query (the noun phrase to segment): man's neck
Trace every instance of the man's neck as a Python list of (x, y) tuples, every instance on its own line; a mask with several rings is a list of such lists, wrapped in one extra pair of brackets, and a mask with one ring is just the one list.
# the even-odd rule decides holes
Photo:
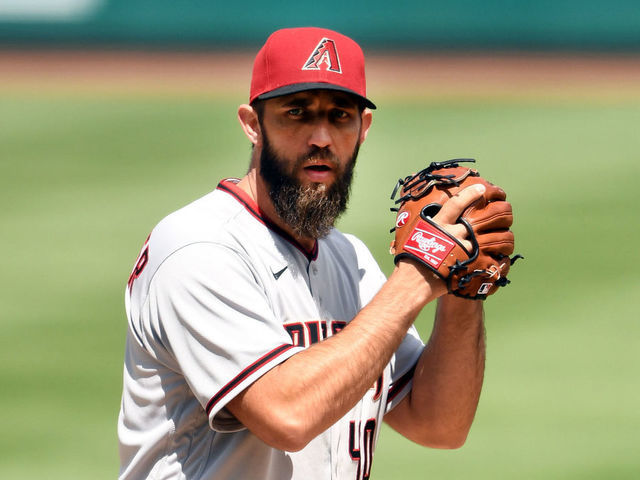
[(312, 251), (316, 243), (316, 239), (308, 237), (302, 237), (294, 233), (290, 226), (283, 221), (277, 213), (269, 195), (268, 188), (264, 181), (258, 174), (256, 168), (252, 168), (239, 182), (237, 186), (247, 193), (256, 203), (264, 215), (271, 221), (297, 241), (300, 245), (308, 251)]

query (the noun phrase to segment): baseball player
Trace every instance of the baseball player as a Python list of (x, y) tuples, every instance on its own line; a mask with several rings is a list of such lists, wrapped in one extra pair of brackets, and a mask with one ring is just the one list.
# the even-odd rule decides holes
[[(254, 61), (249, 104), (239, 106), (238, 119), (253, 147), (248, 173), (241, 179), (223, 179), (214, 191), (163, 219), (149, 235), (128, 281), (125, 298), (128, 322), (122, 402), (118, 425), (122, 479), (369, 479), (377, 439), (383, 420), (409, 439), (426, 446), (453, 449), (463, 444), (472, 422), (481, 389), (484, 366), (484, 337), (482, 303), (450, 296), (443, 281), (409, 258), (400, 260), (387, 280), (361, 240), (333, 229), (334, 221), (345, 209), (358, 148), (366, 138), (375, 106), (366, 96), (363, 53), (353, 40), (336, 32), (317, 28), (281, 29), (270, 36)], [(463, 243), (467, 242), (467, 231), (454, 223), (464, 208), (482, 195), (482, 187), (472, 186), (447, 202), (434, 220)], [(439, 298), (435, 323), (426, 347), (412, 325), (423, 306)]]

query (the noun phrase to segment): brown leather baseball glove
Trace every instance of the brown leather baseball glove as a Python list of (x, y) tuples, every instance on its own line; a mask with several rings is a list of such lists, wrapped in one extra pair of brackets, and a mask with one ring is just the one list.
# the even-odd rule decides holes
[[(521, 255), (510, 257), (514, 249), (514, 236), (510, 230), (513, 220), (512, 209), (503, 190), (480, 177), (479, 171), (458, 165), (464, 162), (476, 162), (472, 159), (454, 159), (443, 162), (434, 162), (421, 171), (398, 181), (390, 198), (395, 198), (400, 189), (400, 196), (395, 202), (400, 207), (390, 209), (397, 212), (394, 238), (390, 249), (396, 263), (403, 258), (410, 258), (419, 261), (446, 282), (448, 292), (460, 297), (483, 300), (510, 282), (506, 277), (512, 265)], [(474, 184), (482, 184), (486, 187), (483, 196), (468, 206), (456, 222), (466, 227), (471, 245), (470, 251), (455, 237), (439, 225), (434, 218), (446, 202), (463, 189)]]

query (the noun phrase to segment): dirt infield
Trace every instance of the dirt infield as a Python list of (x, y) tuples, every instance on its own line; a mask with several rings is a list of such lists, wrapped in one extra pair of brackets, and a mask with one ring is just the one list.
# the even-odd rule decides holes
[[(394, 54), (370, 53), (366, 59), (370, 95), (375, 98), (382, 96), (400, 97), (477, 96), (553, 96), (591, 98), (640, 98), (640, 56), (623, 56), (587, 55), (575, 56), (544, 54)], [(0, 51), (0, 91), (11, 92), (109, 93), (207, 95), (243, 95), (247, 92), (254, 52), (195, 52), (188, 53), (166, 52), (97, 51)]]

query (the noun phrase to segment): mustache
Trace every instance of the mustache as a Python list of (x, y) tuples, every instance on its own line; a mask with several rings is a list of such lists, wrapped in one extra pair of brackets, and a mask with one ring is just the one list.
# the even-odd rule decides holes
[(309, 149), (309, 151), (299, 157), (296, 162), (296, 167), (299, 167), (303, 164), (309, 161), (323, 161), (329, 163), (332, 168), (336, 169), (339, 165), (339, 160), (335, 154), (327, 147), (320, 147), (314, 146)]

